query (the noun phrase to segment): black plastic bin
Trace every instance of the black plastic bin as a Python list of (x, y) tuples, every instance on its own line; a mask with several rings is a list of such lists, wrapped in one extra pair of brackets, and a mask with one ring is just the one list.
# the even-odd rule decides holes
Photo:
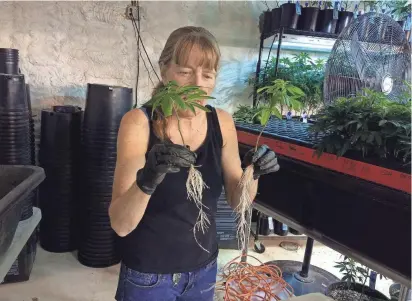
[(44, 180), (45, 176), (44, 170), (42, 168), (34, 166), (22, 166), (0, 165), (0, 257), (4, 255), (9, 248), (20, 220), (21, 209), (24, 199)]

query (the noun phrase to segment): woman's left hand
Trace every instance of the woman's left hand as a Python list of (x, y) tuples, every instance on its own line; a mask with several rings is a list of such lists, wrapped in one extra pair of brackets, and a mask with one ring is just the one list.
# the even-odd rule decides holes
[(258, 179), (262, 175), (278, 171), (280, 167), (278, 163), (276, 155), (274, 151), (270, 149), (267, 145), (260, 145), (255, 152), (253, 148), (247, 152), (243, 160), (243, 165), (246, 166), (253, 164), (254, 168), (254, 180)]

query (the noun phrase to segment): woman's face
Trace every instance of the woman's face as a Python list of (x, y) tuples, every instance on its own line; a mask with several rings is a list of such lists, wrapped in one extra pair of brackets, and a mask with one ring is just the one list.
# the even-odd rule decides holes
[[(211, 70), (206, 68), (199, 63), (203, 57), (201, 51), (195, 46), (190, 53), (189, 57), (185, 66), (179, 65), (172, 62), (162, 76), (165, 84), (168, 82), (173, 80), (177, 82), (177, 84), (181, 86), (186, 85), (193, 85), (198, 86), (205, 92), (210, 96), (215, 86), (216, 80), (216, 70)], [(207, 100), (199, 100), (199, 104), (206, 106)]]

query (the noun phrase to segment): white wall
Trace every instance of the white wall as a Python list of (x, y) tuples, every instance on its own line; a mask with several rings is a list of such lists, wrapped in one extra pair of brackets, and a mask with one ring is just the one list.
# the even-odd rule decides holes
[[(84, 105), (87, 83), (96, 83), (127, 86), (134, 88), (136, 77), (136, 43), (132, 23), (123, 17), (128, 0), (121, 2), (0, 2), (0, 47), (12, 47), (20, 50), (21, 70), (26, 76), (26, 80), (31, 86), (33, 111), (56, 104), (73, 104)], [(237, 1), (233, 2), (159, 1), (140, 2), (142, 9), (141, 29), (143, 41), (153, 63), (157, 69), (157, 60), (167, 37), (176, 28), (186, 25), (202, 26), (210, 30), (218, 39), (222, 53), (222, 65), (214, 95), (217, 99), (215, 104), (232, 112), (238, 103), (251, 102), (248, 98), (250, 90), (246, 83), (247, 78), (255, 69), (259, 44), (258, 16), (265, 7), (261, 2)], [(148, 79), (147, 73), (141, 63), (141, 73), (138, 95), (139, 103), (148, 99), (152, 86)]]

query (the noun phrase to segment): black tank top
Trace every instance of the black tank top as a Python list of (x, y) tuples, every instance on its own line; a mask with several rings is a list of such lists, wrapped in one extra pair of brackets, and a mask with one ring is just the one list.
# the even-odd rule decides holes
[[(156, 189), (149, 200), (147, 208), (140, 222), (134, 231), (124, 237), (120, 237), (120, 251), (124, 264), (134, 270), (146, 273), (161, 273), (159, 274), (186, 272), (193, 271), (207, 264), (216, 258), (218, 254), (218, 246), (216, 236), (216, 226), (215, 219), (218, 199), (222, 192), (223, 180), (221, 163), (222, 137), (220, 126), (215, 108), (208, 106), (211, 111), (207, 113), (207, 132), (205, 140), (196, 152), (198, 156), (197, 163), (197, 168), (202, 174), (203, 179), (208, 187), (203, 192), (203, 203), (207, 208), (203, 209), (209, 215), (210, 225), (204, 235), (201, 231), (196, 231), (196, 237), (198, 241), (208, 252), (204, 251), (197, 243), (194, 237), (193, 230), (199, 212), (195, 204), (187, 198), (186, 183), (189, 169), (183, 169), (177, 173), (167, 174), (163, 181)], [(152, 125), (150, 125), (149, 150), (156, 143), (160, 142), (154, 134)]]

